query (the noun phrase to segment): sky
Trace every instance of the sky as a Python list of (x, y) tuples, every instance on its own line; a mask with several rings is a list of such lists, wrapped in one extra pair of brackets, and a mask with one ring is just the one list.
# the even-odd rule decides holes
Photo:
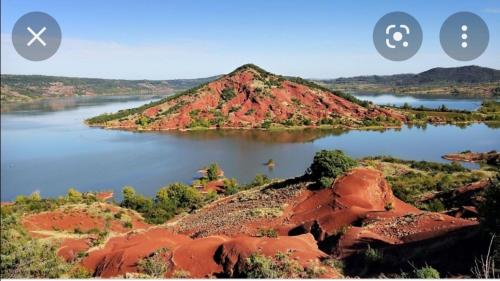
[[(271, 72), (284, 75), (299, 76), (306, 78), (330, 78), (377, 74), (416, 73), (435, 67), (447, 67), (473, 64), (500, 69), (500, 0), (401, 0), (397, 1), (385, 0), (307, 0), (165, 0), (161, 1), (117, 0), (98, 1), (90, 0), (1, 0), (1, 74), (35, 74), (80, 77), (131, 79), (161, 79), (198, 78), (227, 73), (244, 63), (254, 63)], [(63, 36), (61, 45), (57, 53), (47, 61), (33, 62), (26, 60), (16, 53), (11, 43), (11, 31), (17, 19), (30, 11), (40, 11), (48, 13), (56, 19), (61, 27)], [(489, 46), (482, 56), (470, 62), (459, 62), (452, 59), (442, 50), (439, 41), (439, 30), (446, 17), (460, 11), (468, 11), (478, 14), (488, 25), (490, 32)], [(387, 60), (378, 54), (372, 42), (373, 27), (382, 16), (393, 11), (407, 12), (418, 20), (423, 30), (423, 43), (418, 53), (407, 61), (394, 62)]]

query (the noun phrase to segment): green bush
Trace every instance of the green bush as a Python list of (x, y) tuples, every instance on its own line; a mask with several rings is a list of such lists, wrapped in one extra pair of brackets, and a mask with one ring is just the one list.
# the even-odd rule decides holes
[(264, 185), (270, 183), (270, 179), (265, 175), (261, 174), (257, 174), (254, 178), (250, 184), (251, 187), (255, 187)]
[(367, 264), (372, 265), (380, 264), (383, 260), (383, 255), (379, 250), (371, 248), (369, 244), (368, 247), (364, 254), (364, 259)]
[(334, 179), (330, 177), (322, 177), (321, 179), (320, 177), (319, 183), (322, 188), (327, 188), (331, 187), (334, 181)]
[(82, 193), (78, 192), (76, 189), (72, 188), (69, 188), (67, 194), (68, 201), (73, 203), (77, 203), (82, 201)]
[(440, 278), (440, 274), (437, 270), (430, 266), (425, 265), (427, 266), (425, 266), (417, 269), (415, 269), (413, 273), (414, 277), (414, 278), (423, 279), (438, 279)]
[(236, 193), (239, 191), (239, 187), (237, 182), (236, 179), (232, 178), (233, 179), (224, 179), (224, 194), (227, 195), (231, 195)]
[(482, 225), (492, 233), (500, 234), (500, 175), (497, 174), (496, 178), (492, 179), (490, 185), (486, 189), (484, 193), (484, 201), (479, 207), (479, 212), (481, 220)]
[(234, 89), (227, 88), (223, 90), (222, 89), (221, 95), (222, 99), (226, 101), (228, 101), (235, 97), (236, 95), (234, 91)]
[(257, 233), (257, 236), (262, 237), (267, 237), (274, 238), (278, 237), (278, 234), (276, 230), (272, 228), (266, 228), (264, 229), (259, 229)]
[(132, 209), (142, 213), (146, 213), (147, 212), (153, 207), (153, 203), (152, 199), (144, 197), (144, 196), (137, 194), (136, 193), (133, 187), (129, 186), (125, 186), (123, 189), (123, 200), (120, 205), (122, 207)]
[(162, 188), (157, 192), (155, 200), (156, 204), (163, 204), (161, 203), (172, 201), (177, 208), (188, 209), (195, 209), (199, 207), (202, 200), (202, 198), (198, 190), (193, 187), (180, 183), (174, 183)]
[(267, 120), (267, 119), (263, 121), (261, 125), (261, 128), (267, 129), (271, 128), (272, 122), (271, 120)]
[(324, 150), (317, 152), (314, 157), (313, 162), (306, 172), (308, 174), (314, 179), (319, 180), (323, 178), (329, 178), (334, 179), (348, 171), (357, 165), (357, 162), (351, 158), (345, 155), (342, 151), (338, 150), (331, 151)]
[(203, 203), (203, 198), (199, 192), (193, 187), (180, 183), (175, 183), (168, 186), (161, 188), (157, 193), (154, 200), (147, 198), (142, 195), (138, 195), (133, 188), (128, 186), (123, 189), (123, 200), (120, 205), (125, 208), (129, 208), (141, 212), (148, 223), (157, 224), (161, 224), (174, 216), (184, 210), (192, 210), (200, 207)]
[(59, 278), (65, 276), (72, 266), (56, 255), (56, 247), (48, 242), (32, 239), (24, 230), (21, 226), (19, 217), (20, 205), (12, 207), (1, 207), (2, 215), (2, 219), (0, 235), (0, 278)]
[(163, 248), (157, 250), (150, 255), (143, 259), (138, 262), (138, 267), (139, 271), (153, 278), (161, 278), (159, 279), (165, 278), (165, 274), (167, 273), (169, 265), (167, 258), (166, 260), (166, 255), (169, 249)]
[(220, 167), (215, 163), (211, 163), (206, 169), (206, 173), (207, 179), (211, 181), (216, 180), (219, 178), (220, 171)]
[(152, 122), (154, 120), (146, 116), (142, 115), (141, 115), (136, 121), (135, 123), (140, 126), (146, 126)]
[(318, 264), (312, 263), (308, 266), (302, 267), (295, 259), (291, 258), (291, 254), (278, 252), (273, 258), (255, 253), (246, 259), (242, 272), (243, 277), (250, 278), (264, 278), (268, 279), (285, 278), (317, 278), (326, 271)]

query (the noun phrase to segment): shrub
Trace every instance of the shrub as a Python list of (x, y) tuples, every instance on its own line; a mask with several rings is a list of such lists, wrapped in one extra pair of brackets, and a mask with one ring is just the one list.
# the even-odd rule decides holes
[(193, 187), (180, 183), (174, 183), (162, 188), (157, 192), (155, 200), (156, 204), (166, 203), (170, 203), (169, 201), (173, 202), (173, 203), (176, 208), (189, 209), (194, 209), (200, 206), (202, 198), (199, 192)]
[(326, 188), (331, 187), (334, 181), (334, 179), (330, 177), (322, 177), (321, 179), (320, 177), (319, 183), (322, 188)]
[(272, 121), (271, 120), (267, 120), (267, 119), (263, 121), (261, 125), (261, 128), (268, 129), (271, 127), (272, 123)]
[(138, 125), (142, 126), (146, 126), (152, 122), (154, 120), (146, 116), (142, 115), (135, 121), (137, 122), (134, 122)]
[(343, 274), (344, 268), (345, 267), (344, 263), (340, 260), (335, 259), (331, 258), (329, 258), (322, 261), (322, 264), (327, 266), (337, 271), (338, 273)]
[[(64, 262), (61, 258), (56, 255), (56, 248), (47, 242), (28, 239), (18, 239), (21, 237), (12, 237), (9, 239), (4, 239), (4, 233), (2, 233), (1, 266), (1, 272), (0, 274), (2, 278), (60, 278), (69, 270), (70, 265)], [(13, 233), (10, 230), (8, 235)]]
[(250, 184), (250, 186), (255, 187), (264, 185), (269, 183), (270, 181), (270, 179), (265, 175), (261, 174), (257, 174), (254, 178)]
[(237, 179), (231, 178), (233, 179), (224, 179), (224, 194), (227, 195), (231, 195), (237, 193), (239, 190), (238, 184), (236, 180)]
[(218, 165), (219, 164), (213, 163), (206, 168), (206, 173), (208, 180), (212, 181), (217, 179), (219, 178), (220, 170), (220, 169)]
[(78, 192), (76, 189), (72, 188), (69, 188), (67, 194), (67, 198), (69, 202), (76, 203), (81, 202), (82, 198), (82, 193)]
[(123, 189), (123, 198), (124, 198), (120, 205), (122, 207), (132, 209), (142, 213), (145, 213), (153, 207), (153, 201), (149, 198), (147, 198), (141, 195), (136, 194), (136, 193), (133, 187), (129, 186), (125, 186)]
[(414, 278), (423, 279), (439, 279), (440, 277), (440, 275), (438, 271), (432, 267), (426, 265), (426, 266), (416, 269), (413, 271)]
[(489, 186), (485, 189), (484, 194), (484, 201), (479, 207), (479, 212), (481, 220), (482, 225), (492, 233), (500, 234), (500, 174), (497, 174), (496, 178), (492, 179)]
[(69, 273), (69, 278), (72, 279), (87, 279), (92, 278), (92, 274), (85, 268), (79, 265), (76, 265)]
[(317, 278), (326, 271), (318, 264), (312, 263), (308, 267), (303, 267), (294, 259), (290, 257), (290, 253), (285, 253), (277, 252), (274, 257), (269, 257), (255, 253), (248, 258), (247, 258), (242, 271), (243, 276), (247, 278), (264, 278), (268, 279), (285, 278)]
[(166, 255), (168, 251), (165, 247), (157, 250), (147, 257), (143, 259), (138, 262), (138, 267), (139, 271), (146, 274), (151, 277), (156, 278), (164, 278), (168, 270), (169, 265), (167, 260)]
[(266, 228), (264, 229), (259, 229), (257, 233), (257, 236), (262, 237), (267, 237), (274, 238), (278, 237), (278, 234), (276, 230), (272, 228)]
[(371, 248), (371, 247), (369, 244), (368, 247), (364, 254), (364, 259), (366, 263), (371, 264), (377, 264), (381, 263), (383, 259), (383, 255), (379, 250)]
[(227, 88), (223, 90), (222, 89), (221, 95), (222, 99), (226, 101), (228, 101), (235, 97), (236, 95), (234, 91), (234, 89)]
[(331, 151), (323, 150), (314, 155), (313, 162), (306, 172), (306, 173), (310, 175), (313, 179), (320, 180), (325, 177), (334, 179), (339, 176), (343, 174), (357, 165), (357, 162), (344, 154), (342, 151), (338, 150)]

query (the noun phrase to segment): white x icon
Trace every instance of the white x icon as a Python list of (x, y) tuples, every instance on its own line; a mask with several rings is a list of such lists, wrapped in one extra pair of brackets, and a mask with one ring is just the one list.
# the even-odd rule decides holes
[(35, 41), (39, 41), (43, 46), (46, 46), (46, 44), (40, 37), (42, 33), (46, 31), (46, 27), (44, 27), (37, 33), (36, 33), (29, 27), (27, 27), (27, 29), (33, 36), (33, 37), (27, 44), (27, 46), (31, 46)]

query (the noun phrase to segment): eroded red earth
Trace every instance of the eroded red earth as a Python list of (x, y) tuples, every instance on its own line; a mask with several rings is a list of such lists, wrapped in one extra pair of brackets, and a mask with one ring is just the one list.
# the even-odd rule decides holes
[[(297, 191), (282, 193), (289, 196), (279, 216), (240, 220), (227, 228), (219, 228), (198, 237), (190, 230), (182, 230), (180, 221), (160, 226), (153, 226), (143, 223), (138, 215), (128, 214), (132, 219), (133, 229), (127, 229), (113, 220), (108, 227), (113, 233), (101, 246), (91, 247), (93, 237), (68, 237), (63, 239), (58, 254), (72, 260), (78, 252), (87, 252), (80, 263), (95, 276), (107, 278), (124, 276), (124, 274), (137, 272), (139, 261), (161, 248), (167, 248), (168, 277), (177, 271), (187, 272), (190, 277), (238, 276), (246, 260), (251, 254), (256, 253), (272, 257), (278, 253), (289, 253), (291, 257), (303, 266), (331, 257), (343, 259), (366, 249), (367, 241), (389, 248), (403, 246), (416, 251), (426, 248), (426, 241), (448, 237), (457, 231), (463, 231), (476, 226), (478, 221), (454, 217), (441, 213), (423, 212), (395, 197), (381, 172), (371, 168), (357, 168), (337, 179), (330, 189), (314, 190), (304, 187)], [(52, 211), (27, 217), (23, 220), (23, 224), (33, 235), (50, 235), (50, 231), (73, 231), (76, 226), (83, 231), (104, 227), (105, 220), (79, 208)], [(239, 198), (237, 194), (204, 207), (198, 213), (223, 207)], [(264, 227), (276, 229), (279, 236), (275, 237), (259, 237), (251, 234)], [(116, 206), (100, 203), (100, 208), (114, 214), (120, 211)], [(185, 224), (197, 225), (197, 220), (207, 219), (203, 217), (181, 221)], [(339, 273), (331, 270), (324, 277), (340, 277)], [(420, 248), (414, 250), (415, 241)], [(238, 233), (238, 229), (248, 230)]]
[[(316, 124), (321, 120), (327, 118), (343, 118), (353, 125), (362, 120), (379, 118), (403, 121), (407, 119), (402, 114), (390, 109), (373, 106), (365, 107), (343, 98), (327, 90), (316, 87), (312, 87), (267, 73), (267, 74), (253, 67), (248, 66), (220, 78), (198, 89), (191, 94), (185, 94), (150, 108), (141, 113), (117, 120), (110, 121), (101, 125), (111, 128), (153, 130), (161, 130), (184, 129), (191, 127), (197, 121), (210, 121), (210, 126), (215, 128), (217, 123), (219, 128), (251, 128), (260, 127), (265, 122), (280, 123), (290, 120), (298, 121), (307, 119), (312, 124)], [(135, 122), (142, 116), (150, 117), (150, 124), (139, 124)], [(230, 95), (224, 93), (231, 90)]]

